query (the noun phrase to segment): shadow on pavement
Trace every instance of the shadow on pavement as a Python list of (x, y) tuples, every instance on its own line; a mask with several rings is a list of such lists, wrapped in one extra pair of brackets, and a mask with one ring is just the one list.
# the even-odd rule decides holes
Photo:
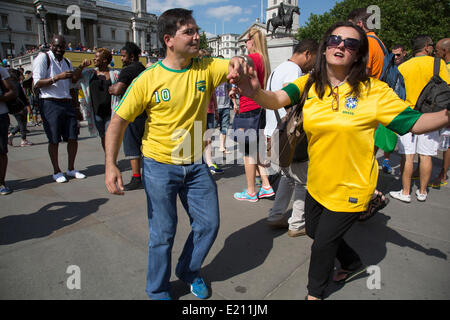
[[(377, 265), (386, 258), (387, 248), (387, 243), (391, 243), (401, 247), (406, 247), (422, 253), (428, 256), (432, 256), (440, 259), (447, 260), (447, 254), (436, 248), (426, 248), (419, 244), (405, 237), (398, 232), (387, 225), (390, 217), (382, 213), (378, 213), (371, 219), (362, 223), (356, 223), (346, 235), (345, 239), (350, 246), (358, 253), (361, 259), (366, 266)], [(331, 280), (325, 294), (326, 298), (343, 287), (343, 285), (337, 284)], [(363, 277), (369, 277), (367, 272), (354, 279), (359, 279)]]
[[(273, 247), (273, 243), (274, 239), (286, 233), (288, 229), (271, 229), (267, 227), (266, 217), (231, 234), (225, 241), (224, 246), (209, 264), (201, 269), (201, 273), (208, 285), (212, 282), (219, 281), (223, 281), (256, 268), (263, 264)], [(176, 299), (190, 292), (188, 285), (179, 280), (171, 282), (172, 290), (172, 297)]]
[[(49, 175), (33, 179), (29, 179), (7, 180), (8, 185), (12, 188), (14, 192), (22, 191), (37, 188), (46, 184), (57, 183), (53, 180), (51, 172)], [(105, 169), (104, 164), (98, 164), (89, 166), (85, 169), (80, 169), (80, 172), (84, 173), (87, 177), (87, 178), (99, 175), (103, 175), (105, 173)], [(123, 160), (118, 161), (118, 166), (121, 172), (131, 170), (131, 166), (128, 160), (123, 159)]]
[(109, 200), (105, 198), (100, 198), (82, 202), (54, 202), (43, 207), (33, 214), (12, 215), (0, 218), (0, 245), (7, 245), (31, 239), (45, 237), (57, 230), (67, 226), (73, 224), (89, 215), (98, 211), (100, 206), (106, 203)]

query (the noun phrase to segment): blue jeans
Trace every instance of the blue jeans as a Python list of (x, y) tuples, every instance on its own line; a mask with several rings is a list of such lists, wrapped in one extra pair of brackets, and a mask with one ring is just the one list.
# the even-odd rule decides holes
[(192, 229), (187, 239), (175, 270), (180, 279), (190, 283), (199, 275), (199, 271), (204, 260), (217, 236), (219, 225), (219, 210), (217, 190), (217, 186), (210, 172), (205, 164), (175, 165), (161, 163), (149, 158), (143, 157), (143, 182), (147, 197), (149, 229), (148, 265), (146, 291), (150, 299), (164, 299), (170, 297), (171, 253), (177, 225), (177, 194), (189, 217)]

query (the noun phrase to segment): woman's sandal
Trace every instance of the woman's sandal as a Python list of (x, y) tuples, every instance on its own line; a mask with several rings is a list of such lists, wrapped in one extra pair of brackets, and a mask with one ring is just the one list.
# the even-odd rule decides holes
[(381, 192), (377, 191), (377, 193), (374, 198), (370, 200), (369, 205), (367, 211), (364, 212), (359, 215), (358, 220), (359, 222), (365, 221), (369, 219), (373, 216), (380, 210), (386, 207), (389, 202), (389, 199), (384, 196)]
[[(362, 266), (362, 267), (352, 270), (344, 270), (342, 269), (337, 272), (333, 278), (333, 280), (334, 282), (342, 284), (348, 282), (357, 276), (365, 272), (366, 272), (367, 268), (366, 266)], [(337, 278), (338, 276), (342, 276), (345, 275), (343, 278), (338, 280)]]

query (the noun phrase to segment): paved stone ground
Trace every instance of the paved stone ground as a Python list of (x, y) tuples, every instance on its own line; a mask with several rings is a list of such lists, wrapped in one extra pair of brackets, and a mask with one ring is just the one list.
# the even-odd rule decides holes
[[(99, 138), (90, 138), (85, 127), (81, 131), (76, 168), (88, 175), (86, 180), (71, 180), (64, 184), (55, 184), (52, 179), (46, 140), (42, 127), (32, 127), (28, 138), (36, 145), (29, 147), (18, 147), (20, 137), (14, 139), (15, 147), (10, 148), (7, 184), (15, 190), (12, 194), (0, 197), (0, 299), (118, 299), (122, 300), (147, 299), (145, 288), (148, 231), (144, 190), (128, 191), (125, 196), (115, 196), (108, 194), (104, 185), (104, 157)], [(328, 289), (328, 299), (388, 299), (439, 299), (446, 300), (450, 298), (450, 232), (450, 192), (448, 186), (439, 189), (430, 189), (428, 201), (419, 203), (414, 197), (409, 205), (392, 199), (389, 205), (368, 222), (355, 224), (346, 236), (347, 240), (359, 252), (365, 264), (379, 267), (381, 283), (380, 289), (369, 289), (367, 275), (343, 286), (331, 284)], [(233, 199), (233, 193), (242, 190), (245, 182), (243, 165), (224, 165), (225, 173), (216, 177), (220, 197), (221, 225), (217, 239), (204, 263), (202, 273), (212, 289), (210, 300), (302, 300), (306, 293), (307, 274), (312, 240), (306, 237), (290, 238), (285, 230), (273, 230), (267, 227), (265, 220), (274, 200), (265, 199), (256, 203), (239, 202)], [(189, 222), (182, 206), (178, 202), (179, 220), (173, 251), (174, 266), (190, 231)], [(381, 174), (379, 186), (385, 192), (400, 189), (398, 155), (394, 153), (391, 160), (396, 167), (396, 175)], [(197, 299), (189, 293), (188, 287), (173, 275), (171, 281), (173, 298), (183, 300)], [(81, 274), (81, 289), (68, 290), (72, 272), (68, 267), (73, 265), (78, 266)], [(130, 166), (121, 153), (119, 162), (126, 183), (131, 178)], [(67, 169), (66, 144), (60, 144), (60, 162), (63, 170)], [(436, 175), (441, 161), (438, 156), (434, 161)]]

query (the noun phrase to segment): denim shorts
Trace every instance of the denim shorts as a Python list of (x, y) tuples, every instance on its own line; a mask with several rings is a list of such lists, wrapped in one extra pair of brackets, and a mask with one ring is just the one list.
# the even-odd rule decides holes
[(226, 135), (229, 128), (230, 122), (230, 110), (227, 106), (227, 108), (219, 108), (218, 110), (219, 114), (219, 118), (220, 132), (224, 135)]
[(42, 99), (41, 108), (41, 114), (45, 132), (49, 141), (49, 143), (54, 144), (61, 142), (61, 137), (63, 141), (72, 140), (77, 140), (79, 131), (74, 107), (72, 106), (71, 102)]
[(134, 122), (130, 123), (126, 129), (123, 140), (123, 147), (126, 158), (137, 158), (141, 157), (141, 153), (142, 139), (144, 134), (145, 128), (145, 124), (147, 119), (147, 115), (144, 111), (144, 113), (140, 115), (136, 118)]
[(8, 152), (8, 132), (10, 123), (9, 114), (5, 113), (0, 115), (0, 154), (7, 154)]
[(95, 115), (95, 125), (96, 127), (100, 137), (103, 138), (105, 137), (106, 130), (110, 122), (111, 118), (111, 116), (108, 116), (104, 118), (97, 115)]
[(215, 114), (213, 113), (208, 113), (207, 116), (207, 129), (215, 129), (216, 125), (215, 124)]

